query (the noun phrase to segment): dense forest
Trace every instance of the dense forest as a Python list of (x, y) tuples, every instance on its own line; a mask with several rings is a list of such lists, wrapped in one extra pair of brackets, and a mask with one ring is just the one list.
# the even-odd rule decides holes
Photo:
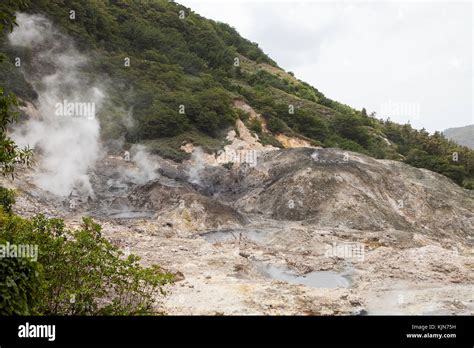
[[(446, 139), (439, 131), (431, 135), (424, 130), (413, 129), (409, 124), (401, 125), (382, 119), (385, 115), (368, 114), (365, 109), (360, 111), (328, 98), (320, 91), (283, 70), (255, 44), (243, 38), (231, 26), (201, 17), (190, 9), (168, 0), (143, 1), (112, 0), (108, 1), (54, 0), (38, 0), (25, 3), (22, 11), (42, 14), (48, 18), (65, 34), (71, 37), (79, 50), (91, 58), (84, 72), (94, 78), (109, 78), (108, 94), (110, 101), (100, 112), (103, 141), (124, 137), (127, 143), (145, 143), (154, 151), (165, 157), (180, 160), (188, 155), (178, 149), (184, 141), (190, 141), (208, 151), (214, 151), (223, 145), (225, 131), (232, 127), (237, 117), (247, 122), (246, 115), (233, 107), (232, 100), (242, 99), (261, 114), (270, 132), (262, 132), (261, 124), (249, 124), (252, 131), (258, 133), (263, 143), (281, 146), (273, 135), (280, 133), (304, 138), (316, 145), (346, 149), (379, 158), (400, 160), (417, 167), (427, 168), (447, 176), (467, 188), (474, 188), (474, 151)], [(6, 91), (14, 93), (22, 100), (34, 100), (35, 92), (24, 79), (19, 69), (14, 67), (14, 57), (21, 56), (27, 65), (32, 53), (9, 47), (4, 30), (0, 50), (9, 58), (1, 63), (0, 82)], [(116, 120), (113, 112), (117, 107), (130, 110), (134, 121), (132, 126)], [(15, 1), (4, 6), (11, 11), (17, 10)], [(75, 19), (70, 19), (70, 11), (74, 11)]]

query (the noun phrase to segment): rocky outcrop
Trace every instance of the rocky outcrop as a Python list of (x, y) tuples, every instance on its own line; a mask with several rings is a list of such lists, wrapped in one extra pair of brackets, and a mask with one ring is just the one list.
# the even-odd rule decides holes
[[(418, 169), (396, 161), (376, 160), (359, 154), (333, 149), (316, 149), (300, 148), (268, 153), (259, 158), (259, 164), (254, 168), (241, 168), (243, 175), (233, 174), (236, 180), (228, 185), (237, 192), (235, 206), (243, 212), (261, 214), (273, 219), (300, 221), (320, 227), (331, 227), (370, 231), (384, 231), (388, 229), (418, 232), (448, 238), (465, 238), (474, 231), (474, 199), (472, 191), (466, 190), (441, 175), (422, 169)], [(222, 191), (229, 190), (227, 186)]]
[[(472, 299), (472, 250), (474, 199), (472, 192), (459, 187), (443, 176), (394, 161), (378, 160), (358, 154), (334, 149), (295, 148), (259, 152), (255, 164), (243, 163), (225, 166), (204, 160), (194, 172), (192, 162), (177, 164), (154, 156), (151, 160), (157, 162), (154, 179), (142, 183), (139, 166), (118, 156), (105, 157), (90, 175), (95, 194), (94, 200), (83, 200), (73, 210), (68, 204), (68, 198), (56, 197), (35, 187), (30, 180), (36, 168), (19, 172), (19, 177), (9, 185), (18, 188), (16, 211), (24, 215), (45, 212), (49, 215), (63, 216), (70, 227), (79, 226), (82, 215), (93, 215), (102, 226), (104, 235), (121, 248), (140, 255), (145, 264), (156, 263), (181, 276), (177, 282), (167, 287), (167, 295), (159, 305), (170, 314), (305, 314), (328, 315), (395, 314), (472, 314), (474, 310)], [(349, 287), (328, 288), (323, 281), (327, 275), (344, 278)], [(321, 277), (317, 286), (309, 282), (289, 282), (290, 277), (311, 277)], [(262, 264), (283, 273), (262, 272)]]

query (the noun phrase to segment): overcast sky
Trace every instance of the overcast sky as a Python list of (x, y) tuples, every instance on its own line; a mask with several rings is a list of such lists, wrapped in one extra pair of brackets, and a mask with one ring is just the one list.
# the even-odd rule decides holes
[(255, 42), (285, 70), (293, 71), (296, 77), (313, 85), (328, 97), (359, 109), (363, 108), (400, 123), (410, 122), (416, 128), (425, 128), (430, 132), (474, 123), (472, 104), (473, 96), (473, 5), (470, 1), (402, 2), (372, 1), (368, 2), (328, 1), (282, 1), (260, 0), (248, 1), (177, 0), (182, 4), (190, 8), (202, 16), (226, 23), (236, 28), (242, 36)]

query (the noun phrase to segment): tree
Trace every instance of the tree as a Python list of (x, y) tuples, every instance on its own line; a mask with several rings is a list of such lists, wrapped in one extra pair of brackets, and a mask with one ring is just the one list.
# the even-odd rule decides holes
[[(27, 148), (23, 149), (19, 149), (15, 143), (7, 134), (7, 128), (15, 119), (17, 115), (10, 109), (13, 107), (18, 106), (17, 98), (12, 94), (5, 94), (3, 89), (0, 85), (0, 172), (4, 175), (9, 175), (14, 176), (14, 169), (16, 164), (29, 164), (29, 160), (31, 156), (31, 151)], [(21, 0), (17, 1), (9, 1), (1, 5), (0, 6), (0, 32), (2, 32), (5, 28), (11, 31), (16, 23), (15, 11), (20, 8), (24, 7), (26, 5), (26, 1)], [(3, 54), (0, 54), (0, 63), (5, 58)]]
[(231, 107), (231, 100), (227, 92), (220, 88), (210, 88), (212, 89), (207, 89), (201, 92), (197, 95), (197, 100), (200, 106), (200, 110), (192, 118), (195, 123), (197, 128), (215, 137), (217, 131), (232, 124), (235, 114)]
[(146, 116), (142, 119), (141, 134), (144, 138), (153, 139), (153, 138), (174, 136), (179, 134), (186, 130), (188, 126), (188, 120), (186, 115), (179, 113), (178, 109), (174, 110), (158, 102), (156, 102), (145, 112)]
[(10, 108), (18, 105), (16, 98), (13, 94), (6, 95), (0, 86), (0, 172), (4, 175), (10, 175), (14, 177), (15, 166), (19, 164), (24, 164), (29, 165), (32, 152), (29, 148), (20, 149), (15, 143), (7, 134), (7, 127), (14, 121), (17, 116)]
[(134, 255), (125, 256), (121, 251), (102, 236), (100, 226), (88, 218), (84, 218), (82, 228), (75, 230), (68, 230), (61, 219), (48, 219), (41, 215), (28, 219), (5, 213), (0, 208), (0, 244), (34, 245), (38, 247), (37, 261), (24, 257), (0, 259), (0, 315), (131, 315), (155, 313), (154, 306), (157, 292), (162, 293), (162, 285), (173, 281), (173, 275), (163, 271), (156, 265), (144, 268), (139, 264), (140, 259)]
[(16, 22), (15, 12), (20, 9), (24, 8), (28, 5), (28, 1), (24, 0), (5, 0), (0, 6), (0, 32), (2, 32), (6, 29), (7, 30), (12, 31), (14, 26), (17, 25)]
[(250, 121), (248, 124), (249, 129), (254, 132), (258, 134), (261, 134), (262, 132), (262, 125), (260, 121), (256, 118), (255, 118), (251, 120)]
[(364, 120), (354, 115), (338, 114), (333, 120), (332, 124), (337, 133), (341, 136), (354, 141), (363, 146), (366, 146), (370, 137), (366, 130), (364, 126)]
[(3, 209), (3, 211), (7, 213), (11, 213), (12, 211), (12, 207), (15, 203), (15, 194), (14, 190), (10, 190), (2, 187), (0, 187), (0, 205)]
[[(28, 315), (35, 314), (34, 310), (30, 310), (34, 305), (38, 303), (37, 298), (41, 285), (41, 281), (39, 275), (40, 268), (37, 264), (29, 260), (22, 258), (8, 258), (2, 257), (0, 260), (0, 315)], [(9, 108), (13, 106), (17, 106), (17, 101), (15, 96), (11, 94), (6, 95), (0, 86), (0, 172), (4, 175), (10, 175), (14, 176), (15, 165), (19, 163), (28, 163), (31, 153), (29, 149), (19, 149), (13, 140), (10, 139), (7, 134), (7, 127), (15, 119), (16, 115)], [(0, 6), (0, 34), (6, 28), (11, 31), (16, 24), (15, 19), (15, 14), (16, 6), (24, 6), (25, 1), (8, 1)], [(11, 220), (12, 205), (15, 203), (13, 191), (0, 187), (0, 214), (8, 213)], [(4, 55), (0, 54), (0, 63), (4, 59)]]
[(274, 116), (270, 116), (267, 120), (267, 126), (270, 131), (274, 133), (283, 133), (288, 128), (284, 122), (280, 119)]

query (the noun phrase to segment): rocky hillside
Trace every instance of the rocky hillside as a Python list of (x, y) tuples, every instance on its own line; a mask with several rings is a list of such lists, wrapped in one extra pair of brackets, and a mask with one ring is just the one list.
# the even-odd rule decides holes
[(203, 153), (179, 164), (151, 154), (147, 160), (158, 165), (151, 178), (138, 161), (126, 161), (121, 156), (107, 155), (90, 174), (95, 197), (87, 199), (79, 196), (61, 197), (47, 193), (31, 183), (37, 169), (21, 170), (14, 182), (4, 179), (1, 186), (16, 187), (18, 196), (14, 211), (26, 217), (39, 213), (62, 217), (68, 226), (79, 226), (83, 215), (91, 215), (102, 225), (104, 234), (118, 247), (141, 256), (145, 264), (158, 263), (177, 276), (177, 281), (168, 287), (168, 296), (159, 303), (168, 313), (186, 314), (469, 314), (474, 310), (471, 297), (472, 263), (471, 251), (474, 226), (474, 198), (472, 192), (461, 188), (443, 176), (423, 169), (417, 169), (396, 161), (378, 160), (352, 152), (319, 148), (280, 149), (264, 147), (257, 151), (257, 165), (244, 163), (222, 166), (216, 158)]
[[(124, 147), (143, 142), (156, 153), (164, 157), (180, 161), (190, 156), (180, 149), (184, 142), (190, 142), (210, 152), (220, 149), (228, 129), (234, 127), (236, 119), (241, 119), (251, 131), (258, 134), (262, 143), (280, 147), (286, 146), (285, 137), (297, 138), (315, 145), (340, 148), (365, 154), (377, 158), (400, 160), (417, 167), (427, 168), (442, 174), (467, 187), (472, 187), (470, 182), (474, 177), (474, 151), (449, 141), (438, 132), (433, 135), (369, 115), (365, 109), (357, 110), (327, 97), (320, 91), (283, 70), (255, 44), (243, 38), (230, 26), (201, 17), (190, 9), (168, 0), (142, 1), (112, 1), (38, 0), (27, 3), (22, 9), (26, 13), (43, 16), (45, 20), (35, 18), (45, 34), (51, 24), (57, 30), (51, 31), (54, 39), (21, 47), (11, 43), (4, 32), (0, 41), (0, 49), (10, 58), (1, 63), (0, 82), (7, 90), (12, 91), (26, 101), (38, 104), (38, 84), (30, 76), (35, 76), (37, 82), (48, 72), (53, 71), (58, 62), (50, 59), (39, 64), (35, 59), (46, 44), (63, 43), (63, 47), (72, 44), (88, 59), (76, 64), (87, 79), (100, 85), (107, 98), (97, 111), (101, 124), (101, 138), (105, 142), (120, 138)], [(254, 119), (235, 106), (235, 102), (249, 104), (261, 117)], [(10, 11), (16, 10), (14, 1), (4, 5)], [(21, 68), (14, 66), (16, 58), (21, 58)], [(458, 154), (456, 162), (451, 159), (454, 152)], [(50, 46), (50, 53), (57, 51)]]
[[(321, 92), (282, 70), (258, 48), (225, 24), (210, 21), (171, 1), (54, 1), (37, 0), (17, 16), (18, 25), (12, 33), (4, 36), (0, 46), (10, 59), (2, 62), (0, 83), (21, 97), (21, 120), (10, 130), (17, 144), (32, 143), (35, 157), (31, 167), (17, 167), (15, 180), (1, 176), (0, 186), (17, 190), (16, 202), (5, 221), (42, 214), (59, 219), (52, 222), (76, 229), (84, 216), (92, 216), (101, 226), (105, 238), (126, 253), (138, 254), (145, 265), (158, 264), (174, 275), (174, 283), (166, 283), (167, 294), (156, 308), (172, 314), (356, 314), (473, 314), (472, 293), (472, 241), (474, 229), (474, 193), (467, 188), (473, 173), (473, 151), (445, 139), (440, 133), (432, 134), (378, 119), (325, 97)], [(94, 100), (98, 117), (72, 119), (54, 113), (56, 102), (64, 100)], [(13, 66), (14, 57), (22, 57), (20, 70)], [(10, 226), (0, 226), (9, 237)]]

